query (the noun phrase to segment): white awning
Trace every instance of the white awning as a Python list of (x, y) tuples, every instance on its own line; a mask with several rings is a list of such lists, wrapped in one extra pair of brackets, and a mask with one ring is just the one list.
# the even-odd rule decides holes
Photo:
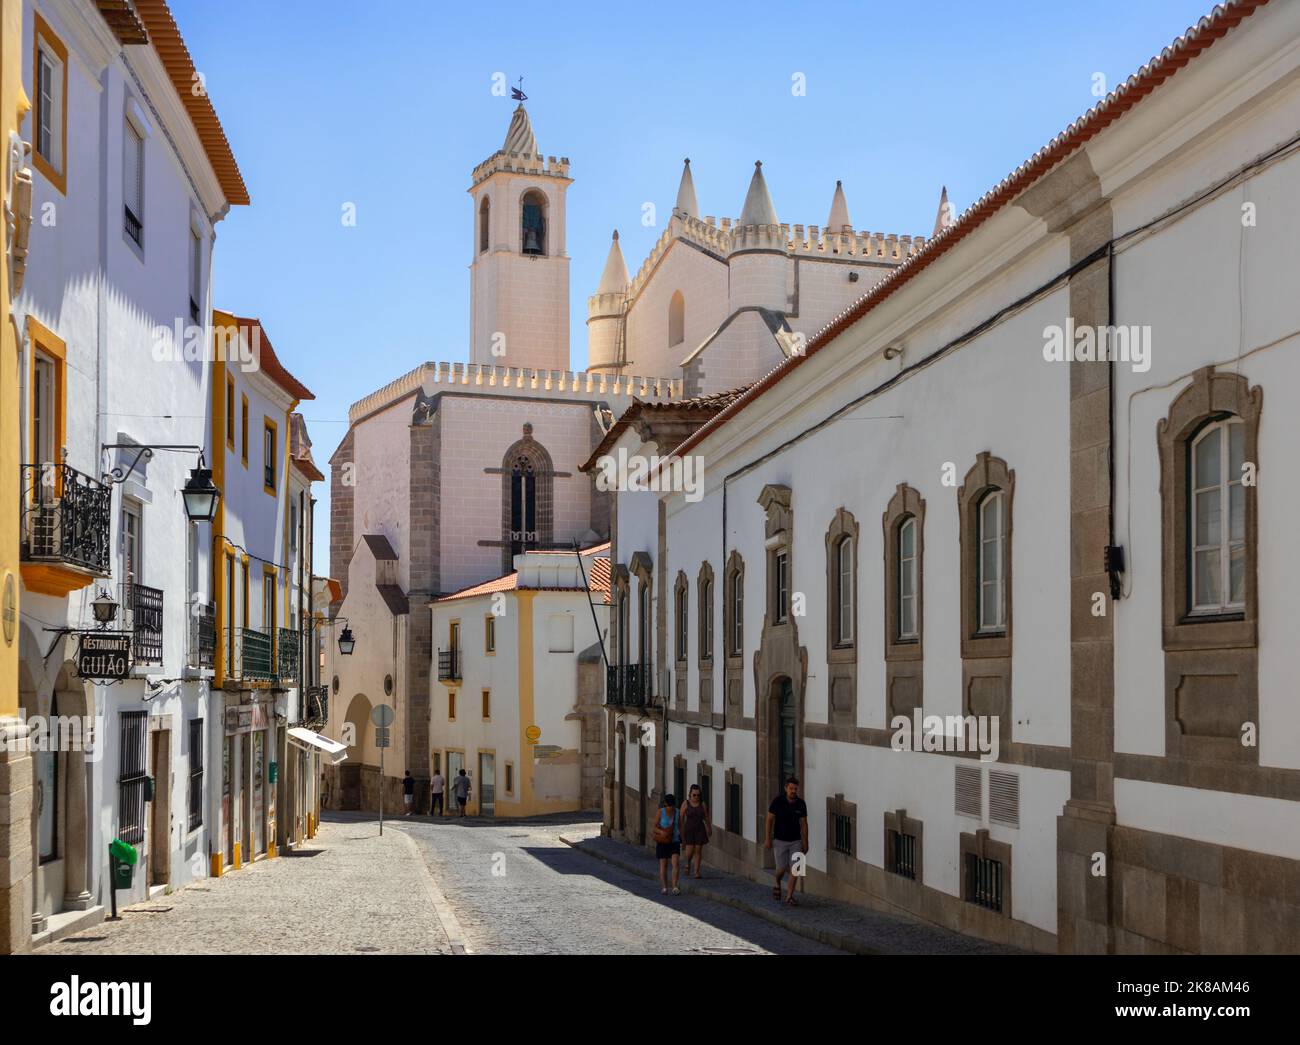
[(305, 749), (322, 755), (328, 764), (335, 765), (347, 759), (347, 745), (338, 742), (302, 727), (295, 727), (288, 730), (288, 736), (290, 741)]

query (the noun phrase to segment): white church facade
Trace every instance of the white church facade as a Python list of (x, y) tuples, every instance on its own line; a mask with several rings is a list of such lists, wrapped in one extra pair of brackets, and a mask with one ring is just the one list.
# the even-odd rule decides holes
[[(763, 879), (765, 814), (786, 776), (798, 776), (811, 814), (805, 891), (896, 911), (1030, 950), (1098, 953), (1293, 952), (1300, 948), (1300, 647), (1300, 560), (1288, 551), (1300, 502), (1287, 466), (1300, 437), (1300, 306), (1290, 284), (1300, 264), (1296, 127), (1300, 125), (1300, 10), (1293, 5), (1221, 7), (1022, 165), (903, 264), (866, 283), (864, 294), (743, 391), (711, 386), (707, 348), (695, 400), (638, 405), (614, 424), (583, 467), (595, 476), (607, 459), (677, 455), (696, 462), (697, 489), (619, 491), (613, 510), (605, 832), (644, 845), (661, 795), (701, 783), (716, 830), (704, 862)], [(664, 340), (636, 323), (636, 303), (624, 308), (628, 360), (641, 360)], [(715, 293), (686, 313), (713, 329), (739, 304)]]

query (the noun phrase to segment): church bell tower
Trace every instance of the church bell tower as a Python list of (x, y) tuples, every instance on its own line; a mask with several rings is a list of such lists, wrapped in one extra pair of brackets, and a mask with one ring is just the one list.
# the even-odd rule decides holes
[(550, 370), (569, 370), (569, 264), (565, 240), (565, 193), (570, 182), (568, 157), (541, 156), (527, 112), (521, 102), (514, 111), (503, 147), (475, 168), (470, 192), (473, 204), (473, 249), (471, 267), (471, 363)]

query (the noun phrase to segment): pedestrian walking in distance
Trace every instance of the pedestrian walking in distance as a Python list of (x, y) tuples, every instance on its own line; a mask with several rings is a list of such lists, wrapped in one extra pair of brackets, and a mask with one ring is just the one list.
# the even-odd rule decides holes
[(669, 893), (668, 868), (671, 862), (671, 891), (673, 895), (680, 895), (679, 883), (681, 846), (680, 817), (673, 794), (665, 794), (662, 800), (654, 829), (661, 887), (661, 894)]
[(431, 798), (430, 815), (435, 816), (441, 816), (443, 812), (445, 785), (445, 780), (440, 771), (436, 769), (431, 781)]
[(708, 807), (702, 800), (700, 785), (691, 785), (688, 790), (688, 799), (681, 809), (681, 822), (682, 856), (686, 874), (697, 879), (701, 878), (702, 858), (704, 847), (710, 840), (712, 827)]
[(405, 811), (405, 815), (411, 815), (413, 808), (415, 781), (409, 769), (405, 771), (405, 776), (403, 782), (403, 796)]
[(459, 808), (460, 816), (464, 817), (470, 791), (471, 783), (465, 769), (461, 768), (455, 780), (453, 786), (453, 791)]
[[(765, 824), (765, 848), (774, 850), (775, 868), (775, 882), (772, 892), (773, 900), (783, 900), (781, 886), (783, 877), (791, 867), (794, 853), (808, 853), (808, 837), (807, 806), (799, 796), (799, 780), (792, 775), (786, 782), (783, 794), (778, 795), (770, 805)], [(791, 872), (788, 892), (784, 898), (785, 903), (796, 907), (794, 893), (798, 878)]]

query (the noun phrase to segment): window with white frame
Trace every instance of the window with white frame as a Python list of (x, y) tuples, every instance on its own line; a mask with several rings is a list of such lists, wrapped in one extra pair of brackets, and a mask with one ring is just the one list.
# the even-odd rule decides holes
[(981, 632), (996, 632), (1004, 630), (1006, 625), (1005, 604), (1005, 496), (1002, 490), (994, 489), (984, 495), (978, 506), (978, 559), (977, 563), (978, 627)]
[(66, 65), (65, 59), (53, 39), (38, 29), (35, 46), (36, 95), (33, 115), (34, 143), (36, 153), (57, 176), (64, 173)]
[(32, 415), (34, 442), (32, 450), (34, 464), (58, 463), (58, 449), (56, 445), (57, 379), (56, 365), (52, 358), (37, 350), (34, 357), (34, 382), (32, 392)]
[(1245, 428), (1240, 418), (1232, 417), (1209, 424), (1195, 438), (1191, 447), (1191, 479), (1190, 546), (1192, 612), (1196, 614), (1214, 614), (1238, 612), (1244, 608), (1246, 561), (1245, 534), (1245, 489), (1242, 484)]
[(789, 552), (782, 550), (774, 553), (772, 557), (773, 622), (782, 624), (788, 620), (789, 606)]
[(919, 635), (917, 616), (917, 583), (916, 520), (915, 516), (907, 516), (897, 529), (898, 635), (897, 640), (916, 640)]
[(127, 234), (138, 246), (143, 244), (144, 188), (144, 136), (129, 118), (124, 120), (123, 154), (124, 158), (123, 187), (124, 211), (124, 226)]
[(730, 653), (735, 656), (742, 654), (743, 650), (743, 615), (744, 593), (744, 576), (742, 570), (736, 569), (731, 573), (731, 633), (729, 637)]
[(202, 238), (199, 232), (191, 226), (190, 235), (190, 275), (189, 308), (191, 323), (200, 324), (202, 293)]
[(837, 620), (837, 642), (841, 645), (850, 645), (853, 641), (853, 540), (851, 536), (844, 536), (839, 541), (836, 548), (837, 572), (836, 590)]

